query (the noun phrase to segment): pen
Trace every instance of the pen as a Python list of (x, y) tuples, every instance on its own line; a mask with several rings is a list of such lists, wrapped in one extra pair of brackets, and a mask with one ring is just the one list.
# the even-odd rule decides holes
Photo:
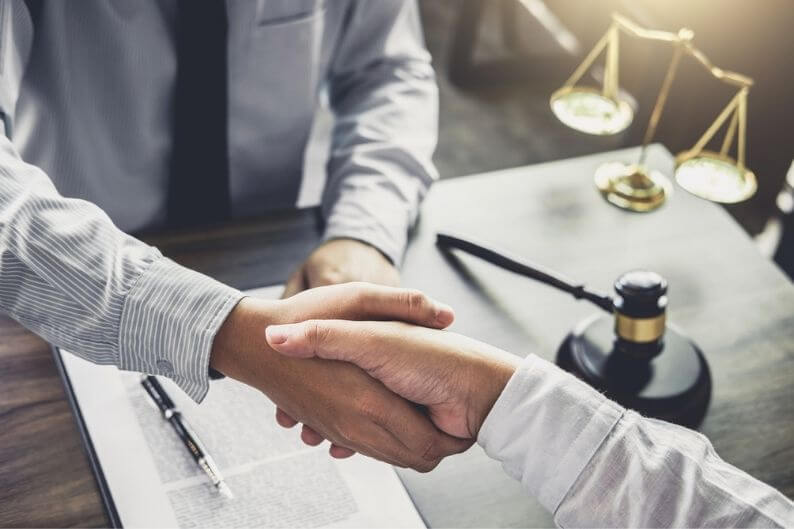
[(164, 419), (170, 423), (198, 466), (205, 472), (219, 492), (228, 498), (233, 498), (233, 494), (224, 481), (214, 461), (196, 434), (184, 419), (182, 415), (176, 408), (173, 402), (155, 377), (150, 375), (144, 375), (141, 380), (141, 384), (161, 412)]

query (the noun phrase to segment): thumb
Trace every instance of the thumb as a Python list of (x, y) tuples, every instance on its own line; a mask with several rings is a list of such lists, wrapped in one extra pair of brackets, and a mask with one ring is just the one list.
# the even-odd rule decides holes
[(279, 353), (289, 356), (303, 358), (317, 357), (325, 359), (351, 362), (356, 364), (363, 369), (367, 369), (378, 361), (378, 353), (377, 348), (367, 348), (366, 354), (362, 354), (362, 343), (367, 337), (368, 332), (367, 328), (368, 322), (363, 322), (340, 320), (310, 320), (298, 323), (268, 326), (265, 333), (268, 345)]

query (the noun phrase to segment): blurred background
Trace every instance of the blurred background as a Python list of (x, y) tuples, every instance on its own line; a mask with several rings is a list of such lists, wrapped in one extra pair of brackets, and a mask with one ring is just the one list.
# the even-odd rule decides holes
[[(695, 30), (695, 43), (716, 65), (754, 78), (748, 106), (747, 163), (759, 180), (759, 192), (747, 202), (726, 207), (744, 229), (758, 240), (760, 250), (778, 261), (790, 277), (794, 271), (794, 226), (791, 220), (794, 201), (785, 183), (794, 153), (794, 97), (790, 94), (794, 73), (794, 4), (789, 0), (500, 0), (419, 0), (427, 45), (433, 57), (440, 88), (440, 138), (435, 160), (443, 178), (542, 162), (640, 144), (671, 53), (671, 47), (625, 38), (620, 48), (620, 85), (637, 103), (634, 123), (624, 133), (607, 137), (588, 136), (569, 129), (556, 120), (549, 108), (549, 95), (564, 82), (608, 27), (612, 11), (620, 13), (645, 27), (673, 31), (685, 26)], [(736, 91), (718, 82), (690, 61), (683, 60), (655, 138), (674, 154), (692, 146)], [(582, 175), (582, 185), (592, 185), (591, 175)], [(596, 78), (584, 78), (588, 84), (598, 84)]]

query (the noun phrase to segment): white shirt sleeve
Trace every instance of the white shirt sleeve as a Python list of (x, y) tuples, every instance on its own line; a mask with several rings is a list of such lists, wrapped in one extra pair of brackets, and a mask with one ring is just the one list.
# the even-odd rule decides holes
[(483, 424), (478, 440), (489, 456), (501, 461), (506, 472), (517, 480), (551, 512), (557, 525), (563, 527), (794, 527), (794, 504), (779, 492), (720, 459), (708, 439), (699, 433), (666, 422), (645, 418), (616, 404), (589, 386), (550, 363), (530, 354), (513, 376)]
[(324, 239), (344, 237), (361, 240), (376, 247), (394, 263), (399, 264), (406, 246), (408, 231), (416, 219), (420, 202), (437, 174), (431, 158), (436, 145), (438, 121), (438, 93), (430, 57), (424, 45), (416, 0), (353, 1), (328, 76), (330, 102), (336, 118), (328, 164), (328, 180), (323, 197), (322, 212), (327, 221)]

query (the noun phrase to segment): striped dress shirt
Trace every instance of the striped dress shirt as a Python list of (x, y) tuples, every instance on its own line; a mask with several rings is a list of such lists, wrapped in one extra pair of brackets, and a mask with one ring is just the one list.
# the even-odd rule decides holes
[[(193, 398), (200, 401), (208, 390), (207, 371), (213, 336), (242, 293), (174, 263), (127, 233), (159, 227), (165, 220), (171, 146), (171, 113), (175, 74), (174, 31), (177, 3), (173, 0), (143, 0), (134, 2), (19, 0), (0, 0), (0, 309), (51, 342), (99, 363), (170, 377)], [(228, 129), (232, 214), (239, 217), (294, 206), (301, 181), (304, 152), (321, 90), (326, 92), (335, 116), (322, 207), (326, 222), (325, 238), (351, 237), (371, 244), (399, 263), (420, 201), (436, 174), (430, 160), (436, 141), (437, 91), (414, 0), (228, 0)]]

